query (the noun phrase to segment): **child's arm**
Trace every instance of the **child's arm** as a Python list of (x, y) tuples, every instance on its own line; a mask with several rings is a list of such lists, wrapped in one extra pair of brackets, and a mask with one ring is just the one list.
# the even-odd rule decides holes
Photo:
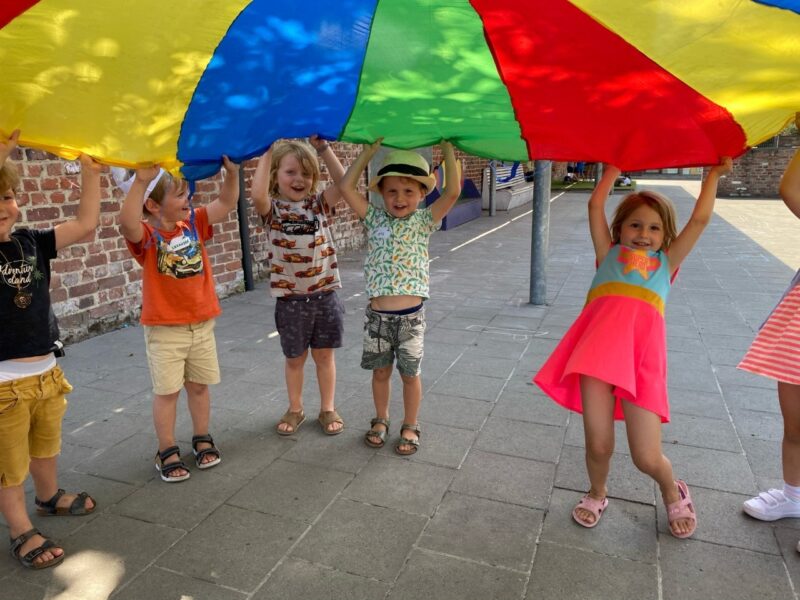
[(145, 194), (149, 185), (160, 173), (160, 167), (156, 165), (148, 168), (137, 169), (135, 178), (121, 208), (119, 220), (120, 224), (120, 231), (125, 239), (134, 244), (141, 242), (143, 235), (142, 221), (143, 213), (143, 206), (145, 199)]
[(0, 139), (0, 167), (2, 167), (6, 160), (17, 146), (18, 141), (20, 134), (20, 130), (17, 129), (12, 132), (8, 139), (4, 141)]
[(314, 147), (318, 155), (324, 162), (334, 184), (327, 187), (322, 194), (325, 206), (328, 213), (341, 197), (339, 186), (345, 172), (344, 168), (336, 155), (328, 143), (317, 135), (311, 135), (309, 139), (310, 144)]
[(712, 218), (719, 180), (724, 175), (730, 172), (732, 168), (732, 161), (730, 157), (724, 157), (721, 163), (713, 167), (702, 184), (700, 193), (696, 202), (692, 215), (687, 223), (670, 246), (669, 254), (670, 273), (674, 274), (689, 253)]
[(239, 165), (232, 162), (227, 156), (223, 156), (224, 175), (221, 193), (218, 198), (208, 204), (206, 209), (209, 223), (211, 225), (224, 221), (229, 213), (236, 207), (239, 195)]
[(366, 146), (356, 159), (350, 166), (345, 173), (339, 185), (341, 194), (345, 201), (357, 215), (359, 219), (363, 220), (366, 216), (369, 203), (368, 199), (357, 191), (358, 180), (371, 159), (376, 153), (380, 147), (382, 142), (382, 138), (372, 144)]
[(460, 195), (461, 191), (460, 173), (457, 165), (453, 146), (450, 142), (442, 140), (440, 144), (445, 158), (445, 180), (443, 189), (440, 197), (430, 207), (434, 223), (444, 218), (451, 209)]
[(590, 232), (594, 247), (598, 265), (602, 263), (608, 252), (612, 243), (611, 235), (605, 212), (605, 204), (609, 194), (615, 183), (621, 171), (615, 166), (607, 164), (603, 166), (603, 175), (591, 194), (588, 205), (588, 216)]
[(80, 157), (81, 167), (81, 196), (75, 218), (54, 227), (56, 249), (59, 250), (83, 239), (95, 230), (99, 223), (101, 194), (100, 183), (100, 176), (101, 166), (90, 157), (82, 153)]
[[(787, 207), (800, 219), (800, 150), (798, 150), (790, 162), (785, 171), (780, 184), (780, 193), (783, 200)], [(799, 131), (800, 129), (800, 111), (796, 115), (796, 124)]]
[(251, 185), (251, 197), (256, 210), (265, 223), (270, 220), (271, 214), (271, 203), (269, 197), (271, 159), (272, 153), (271, 146), (258, 160), (257, 167)]

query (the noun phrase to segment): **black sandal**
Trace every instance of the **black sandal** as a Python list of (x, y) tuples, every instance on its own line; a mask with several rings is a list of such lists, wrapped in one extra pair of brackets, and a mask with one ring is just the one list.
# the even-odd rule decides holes
[[(375, 448), (380, 448), (384, 446), (389, 432), (390, 422), (388, 418), (383, 418), (377, 417), (370, 420), (371, 428), (365, 435), (365, 443), (369, 446)], [(376, 430), (374, 426), (378, 424), (381, 424), (385, 426), (386, 430)], [(379, 444), (371, 440), (372, 436), (380, 439)]]
[[(37, 507), (37, 514), (43, 516), (81, 516), (93, 513), (97, 505), (96, 501), (86, 492), (80, 492), (73, 501), (69, 507), (61, 507), (57, 506), (58, 500), (66, 493), (64, 489), (59, 488), (55, 495), (47, 501), (43, 501), (37, 498), (34, 500)], [(90, 498), (94, 504), (91, 508), (87, 508), (86, 503)]]
[[(395, 446), (395, 452), (400, 455), (405, 456), (409, 456), (414, 454), (418, 451), (420, 443), (418, 438), (421, 437), (421, 430), (418, 424), (413, 424), (403, 423), (400, 428), (400, 436)], [(417, 439), (412, 439), (401, 436), (404, 430), (414, 431), (417, 435)], [(399, 447), (404, 445), (408, 445), (412, 446), (412, 450), (401, 451)]]
[[(207, 469), (215, 466), (221, 462), (221, 454), (215, 445), (212, 437), (208, 434), (198, 435), (192, 437), (192, 445), (197, 467), (200, 469)], [(210, 447), (200, 450), (197, 449), (198, 444), (203, 442), (211, 444)], [(214, 455), (216, 458), (210, 461), (202, 462), (204, 457), (208, 455)]]
[[(188, 479), (190, 475), (188, 468), (180, 458), (180, 452), (178, 446), (173, 446), (161, 451), (157, 451), (155, 466), (159, 472), (162, 480), (168, 483), (179, 482)], [(173, 463), (165, 464), (164, 461), (173, 455), (177, 455), (179, 460)], [(183, 469), (187, 471), (184, 475), (180, 475), (170, 476), (171, 473), (178, 469)]]
[[(35, 564), (34, 560), (52, 548), (59, 547), (56, 543), (42, 535), (37, 528), (33, 528), (17, 537), (10, 539), (10, 553), (23, 567), (33, 569), (42, 569), (55, 566), (63, 561), (64, 557), (64, 553), (50, 560)], [(42, 544), (22, 556), (19, 553), (22, 546), (35, 535), (41, 535), (45, 538)]]

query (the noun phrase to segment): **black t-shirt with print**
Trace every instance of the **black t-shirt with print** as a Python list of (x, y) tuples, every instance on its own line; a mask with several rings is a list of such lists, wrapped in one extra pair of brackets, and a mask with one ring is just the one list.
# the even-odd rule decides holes
[[(52, 309), (49, 291), (50, 277), (50, 260), (57, 257), (54, 229), (42, 230), (19, 229), (12, 233), (12, 240), (0, 243), (0, 326), (0, 360), (44, 355), (50, 352), (59, 335), (58, 325)], [(17, 307), (14, 300), (18, 294), (30, 295), (30, 305), (26, 308)], [(20, 248), (24, 256), (20, 257)]]

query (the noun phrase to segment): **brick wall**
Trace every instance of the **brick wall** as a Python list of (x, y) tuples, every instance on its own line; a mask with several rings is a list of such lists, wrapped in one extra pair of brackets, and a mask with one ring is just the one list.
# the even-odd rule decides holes
[[(59, 319), (63, 339), (71, 341), (110, 329), (122, 323), (137, 320), (140, 310), (141, 269), (130, 256), (118, 229), (118, 216), (123, 196), (106, 173), (102, 178), (102, 199), (100, 225), (93, 239), (64, 248), (52, 263), (51, 291), (54, 311)], [(11, 158), (21, 177), (20, 193), (18, 197), (22, 224), (34, 228), (48, 228), (76, 214), (80, 192), (80, 163), (61, 160), (45, 152), (20, 147)], [(243, 276), (237, 214), (233, 212), (226, 221), (215, 225), (213, 239), (207, 248), (214, 272), (218, 295), (222, 297), (243, 290)], [(249, 200), (249, 189), (256, 163), (254, 159), (243, 164), (254, 275), (256, 279), (267, 277), (267, 234)], [(339, 250), (344, 252), (363, 246), (363, 229), (354, 213), (340, 200), (333, 223), (333, 230)], [(221, 177), (217, 176), (198, 183), (193, 201), (196, 206), (202, 206), (215, 198), (220, 191)], [(336, 143), (333, 148), (345, 165), (350, 164), (361, 147)], [(322, 164), (324, 182), (328, 176)]]
[(734, 161), (732, 173), (720, 180), (718, 195), (722, 197), (754, 197), (775, 198), (779, 196), (778, 189), (781, 176), (796, 150), (800, 145), (800, 135), (779, 136), (777, 147), (759, 147), (751, 150)]

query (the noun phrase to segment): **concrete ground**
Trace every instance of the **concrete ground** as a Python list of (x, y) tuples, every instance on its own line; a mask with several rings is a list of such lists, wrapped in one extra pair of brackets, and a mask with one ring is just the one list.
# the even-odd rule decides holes
[[(528, 305), (531, 216), (527, 207), (435, 234), (431, 246), (431, 299), (428, 303), (421, 449), (413, 458), (396, 457), (390, 445), (376, 452), (361, 442), (373, 412), (368, 373), (359, 368), (364, 299), (360, 253), (341, 257), (347, 345), (337, 352), (337, 403), (347, 427), (342, 436), (325, 437), (317, 424), (318, 396), (313, 365), (307, 365), (306, 410), (311, 417), (294, 438), (277, 437), (273, 428), (286, 407), (283, 361), (272, 315), (274, 303), (265, 287), (225, 300), (216, 333), (224, 382), (212, 389), (213, 433), (223, 453), (222, 465), (206, 472), (192, 468), (191, 480), (174, 486), (161, 483), (152, 465), (156, 444), (150, 417), (151, 400), (141, 327), (128, 327), (70, 346), (62, 365), (75, 388), (64, 425), (61, 487), (89, 490), (100, 504), (94, 515), (78, 518), (35, 518), (35, 524), (62, 543), (69, 556), (59, 567), (40, 572), (22, 570), (7, 554), (0, 558), (0, 599), (265, 600), (269, 598), (358, 599), (654, 599), (798, 599), (800, 519), (763, 524), (741, 514), (741, 503), (761, 489), (779, 484), (782, 426), (773, 382), (736, 370), (735, 366), (800, 262), (800, 225), (777, 200), (719, 200), (716, 217), (678, 277), (667, 307), (672, 422), (663, 428), (663, 446), (678, 475), (690, 484), (700, 515), (695, 537), (681, 542), (668, 533), (664, 510), (653, 482), (633, 468), (621, 424), (610, 482), (611, 503), (598, 527), (588, 531), (571, 521), (570, 510), (588, 486), (583, 460), (582, 422), (539, 393), (529, 381), (581, 309), (594, 268), (583, 194), (566, 193), (553, 200), (547, 306)], [(690, 212), (697, 183), (661, 181), (653, 185), (674, 199), (683, 223)], [(191, 425), (182, 400), (177, 428), (184, 454), (190, 454)], [(399, 381), (394, 383), (392, 442), (403, 417)]]

